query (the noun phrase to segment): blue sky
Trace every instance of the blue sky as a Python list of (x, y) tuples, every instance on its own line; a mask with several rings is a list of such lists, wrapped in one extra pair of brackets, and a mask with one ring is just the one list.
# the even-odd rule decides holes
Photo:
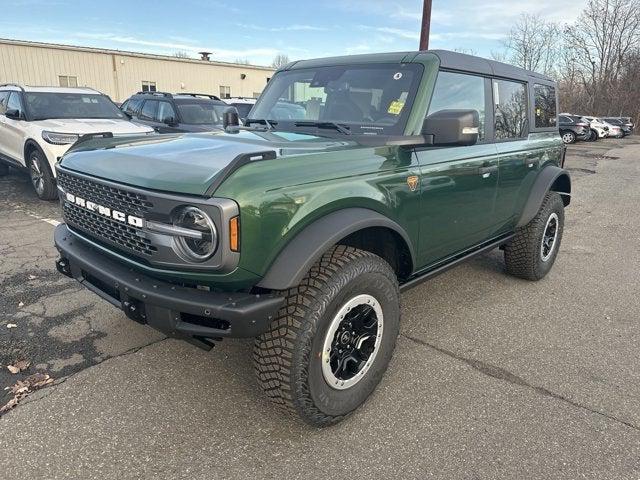
[[(422, 0), (329, 0), (325, 1), (235, 0), (182, 0), (178, 2), (133, 0), (84, 1), (70, 0), (0, 0), (4, 15), (0, 19), (0, 37), (164, 54), (185, 51), (194, 56), (201, 50), (213, 51), (213, 59), (228, 61), (243, 59), (262, 65), (270, 64), (275, 54), (284, 53), (293, 59), (386, 51), (416, 50), (418, 44)], [(434, 0), (431, 48), (461, 49), (485, 56), (501, 48), (501, 42), (520, 13), (541, 14), (548, 19), (563, 22), (573, 21), (578, 13), (570, 1), (566, 7), (556, 0)]]

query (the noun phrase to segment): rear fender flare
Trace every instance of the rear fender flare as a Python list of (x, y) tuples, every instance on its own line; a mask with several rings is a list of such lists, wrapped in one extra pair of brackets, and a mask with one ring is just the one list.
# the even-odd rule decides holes
[(526, 226), (537, 214), (544, 200), (544, 198), (549, 191), (556, 191), (561, 195), (565, 206), (570, 205), (571, 193), (571, 179), (568, 171), (554, 165), (551, 165), (544, 168), (538, 176), (531, 190), (520, 219), (515, 228)]

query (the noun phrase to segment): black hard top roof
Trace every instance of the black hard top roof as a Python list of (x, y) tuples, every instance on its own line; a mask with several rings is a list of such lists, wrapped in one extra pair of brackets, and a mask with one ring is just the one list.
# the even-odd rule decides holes
[(371, 63), (405, 63), (418, 62), (428, 55), (434, 55), (438, 57), (442, 68), (447, 69), (514, 79), (525, 81), (534, 80), (552, 84), (556, 83), (550, 78), (538, 73), (493, 60), (446, 50), (428, 50), (425, 51), (381, 53), (312, 59), (293, 62), (282, 68), (284, 70), (292, 69), (309, 68), (332, 65), (353, 65)]

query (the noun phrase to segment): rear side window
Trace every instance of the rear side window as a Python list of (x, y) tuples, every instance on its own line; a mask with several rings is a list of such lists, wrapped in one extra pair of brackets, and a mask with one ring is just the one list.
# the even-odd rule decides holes
[(536, 84), (534, 87), (535, 107), (535, 128), (543, 128), (556, 127), (557, 123), (556, 98), (556, 91), (554, 87), (545, 85), (540, 85)]
[(8, 99), (11, 92), (7, 91), (4, 91), (0, 92), (0, 114), (4, 115), (6, 112)]
[(500, 140), (522, 138), (527, 135), (528, 127), (528, 107), (526, 86), (522, 83), (503, 80), (493, 80), (493, 89), (495, 112), (495, 139)]
[(448, 72), (443, 72), (439, 73), (429, 109), (428, 115), (444, 110), (458, 109), (467, 110), (474, 110), (478, 111), (480, 118), (480, 131), (479, 140), (485, 139), (485, 97), (484, 78), (472, 75)]
[(140, 113), (139, 118), (144, 120), (153, 121), (155, 120), (155, 116), (157, 109), (158, 101), (152, 100), (145, 100), (144, 104)]

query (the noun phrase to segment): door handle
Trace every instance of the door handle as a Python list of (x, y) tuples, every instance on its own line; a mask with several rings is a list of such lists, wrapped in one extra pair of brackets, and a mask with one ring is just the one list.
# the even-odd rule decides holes
[(490, 177), (492, 173), (498, 172), (498, 166), (496, 165), (492, 166), (479, 167), (478, 172), (483, 178), (488, 178)]

